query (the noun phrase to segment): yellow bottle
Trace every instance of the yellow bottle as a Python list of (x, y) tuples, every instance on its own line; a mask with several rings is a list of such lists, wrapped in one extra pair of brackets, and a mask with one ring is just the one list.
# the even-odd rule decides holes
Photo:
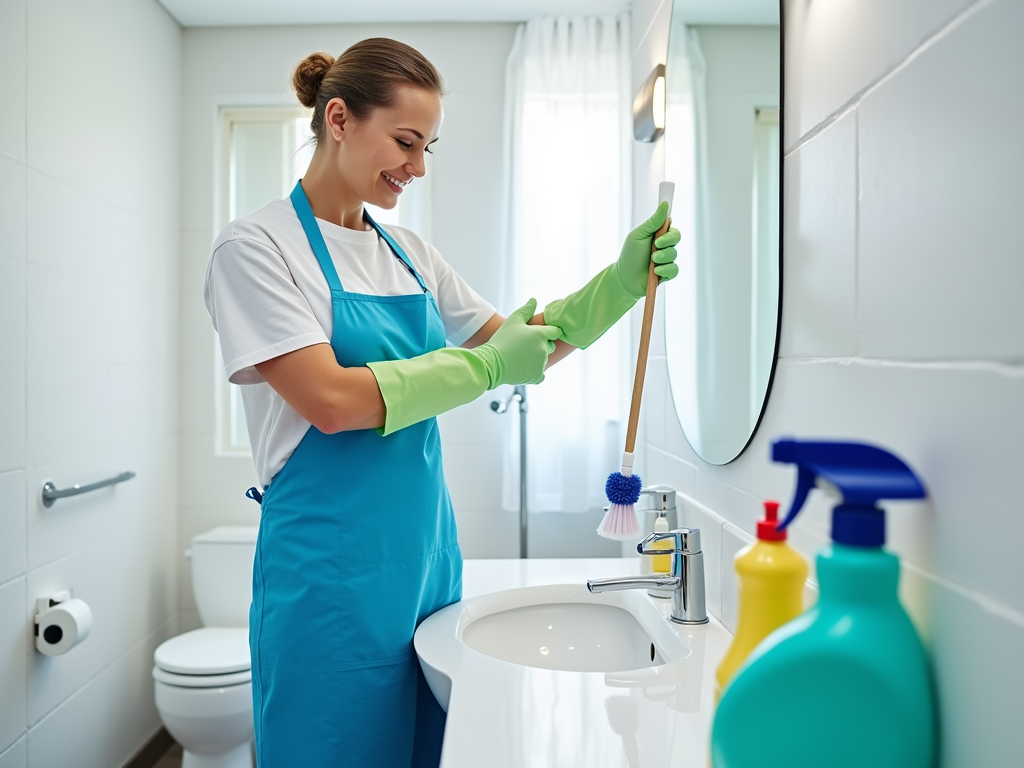
[(803, 591), (808, 572), (807, 562), (798, 552), (786, 543), (786, 530), (777, 530), (779, 502), (765, 501), (765, 519), (757, 521), (757, 541), (737, 552), (735, 566), (739, 582), (739, 600), (738, 621), (734, 639), (716, 672), (715, 698), (717, 702), (729, 681), (757, 645), (771, 633), (803, 612)]

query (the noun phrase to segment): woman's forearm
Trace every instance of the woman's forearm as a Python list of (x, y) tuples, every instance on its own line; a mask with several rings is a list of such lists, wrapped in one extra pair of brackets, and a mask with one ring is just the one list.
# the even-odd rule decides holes
[(318, 344), (288, 353), (256, 365), (257, 370), (277, 393), (306, 420), (323, 433), (330, 434), (345, 431), (379, 428), (385, 423), (385, 405), (375, 377), (368, 367), (343, 368), (337, 362), (329, 344)]

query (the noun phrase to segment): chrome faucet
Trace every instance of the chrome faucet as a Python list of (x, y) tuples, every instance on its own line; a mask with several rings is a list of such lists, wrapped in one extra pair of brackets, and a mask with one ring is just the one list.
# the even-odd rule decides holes
[[(631, 589), (649, 589), (672, 590), (671, 621), (681, 624), (703, 624), (708, 622), (706, 607), (703, 559), (699, 529), (679, 528), (671, 531), (651, 534), (636, 546), (641, 555), (671, 555), (671, 573), (626, 577), (617, 577), (588, 580), (587, 585), (589, 591), (593, 593)], [(650, 544), (667, 539), (673, 539), (673, 549), (649, 549)]]

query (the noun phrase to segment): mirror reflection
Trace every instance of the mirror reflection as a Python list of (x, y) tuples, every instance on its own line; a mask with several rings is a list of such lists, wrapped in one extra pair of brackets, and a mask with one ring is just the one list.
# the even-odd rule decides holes
[(708, 463), (726, 464), (742, 453), (756, 429), (766, 402), (775, 363), (780, 301), (780, 33), (777, 4), (767, 0), (735, 1), (713, 5), (693, 0), (674, 1), (666, 73), (665, 178), (676, 181), (675, 224), (685, 237), (679, 248), (680, 277), (666, 285), (665, 320), (666, 353), (673, 400), (684, 434), (696, 453)]

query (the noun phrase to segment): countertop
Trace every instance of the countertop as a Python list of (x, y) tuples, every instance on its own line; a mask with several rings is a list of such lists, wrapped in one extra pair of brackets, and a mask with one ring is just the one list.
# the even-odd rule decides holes
[[(462, 646), (454, 668), (441, 764), (442, 768), (655, 768), (707, 768), (708, 746), (714, 703), (714, 673), (732, 637), (714, 617), (704, 626), (681, 626), (668, 621), (671, 600), (655, 599), (636, 591), (661, 611), (667, 624), (686, 641), (692, 651), (683, 660), (633, 673), (582, 673), (523, 667), (494, 659)], [(464, 566), (464, 600), (501, 590), (555, 584), (585, 584), (586, 579), (636, 574), (641, 566), (639, 558), (597, 559), (467, 560)]]

